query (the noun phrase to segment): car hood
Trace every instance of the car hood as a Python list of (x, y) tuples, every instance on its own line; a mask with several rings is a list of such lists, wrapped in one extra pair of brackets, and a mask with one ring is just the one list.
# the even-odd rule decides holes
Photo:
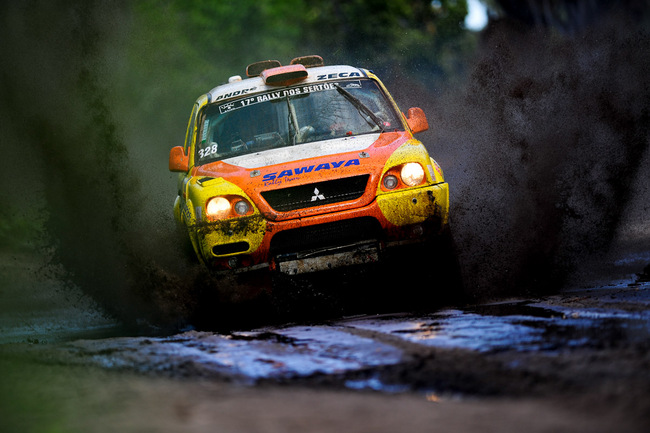
[(252, 154), (243, 155), (222, 160), (222, 162), (228, 164), (247, 169), (257, 168), (286, 163), (301, 160), (333, 155), (346, 152), (352, 152), (364, 150), (374, 143), (379, 137), (380, 133), (369, 134), (314, 142), (264, 151)]
[[(413, 138), (406, 130), (382, 133), (328, 140), (261, 152), (257, 154), (241, 156), (196, 167), (193, 176), (202, 177), (200, 184), (202, 188), (221, 188), (224, 183), (235, 185), (258, 205), (267, 218), (274, 220), (286, 219), (297, 216), (306, 216), (320, 212), (326, 212), (335, 208), (339, 210), (344, 206), (350, 208), (366, 205), (375, 198), (374, 187), (370, 186), (366, 194), (343, 205), (338, 203), (282, 213), (271, 209), (261, 196), (269, 191), (307, 185), (316, 185), (336, 179), (351, 179), (366, 175), (367, 185), (377, 185), (387, 160), (396, 150)], [(307, 191), (313, 195), (313, 190), (310, 186)]]
[[(267, 180), (266, 173), (273, 172), (291, 171), (306, 166), (330, 163), (333, 158), (338, 160), (334, 167), (339, 167), (338, 162), (342, 157), (345, 163), (346, 158), (362, 158), (365, 165), (369, 164), (382, 166), (393, 151), (413, 137), (405, 131), (395, 131), (320, 141), (282, 148), (268, 150), (257, 153), (238, 156), (192, 168), (192, 176), (202, 177), (222, 178), (232, 180), (240, 179), (237, 184), (263, 183)], [(320, 170), (314, 170), (313, 174)]]

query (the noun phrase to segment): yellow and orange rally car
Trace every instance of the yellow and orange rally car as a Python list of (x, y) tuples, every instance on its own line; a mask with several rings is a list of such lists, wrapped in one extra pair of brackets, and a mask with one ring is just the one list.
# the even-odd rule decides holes
[(197, 99), (191, 114), (184, 145), (170, 149), (169, 170), (179, 172), (178, 193), (174, 206), (175, 219), (187, 228), (191, 243), (200, 261), (214, 270), (241, 272), (265, 269), (291, 275), (380, 262), (390, 250), (426, 243), (445, 234), (448, 223), (449, 195), (443, 172), (414, 134), (429, 129), (422, 109), (411, 108), (405, 117), (381, 81), (369, 70), (348, 66), (324, 66), (320, 56), (304, 56), (283, 67), (278, 61), (263, 61), (248, 66), (246, 79), (236, 76)]

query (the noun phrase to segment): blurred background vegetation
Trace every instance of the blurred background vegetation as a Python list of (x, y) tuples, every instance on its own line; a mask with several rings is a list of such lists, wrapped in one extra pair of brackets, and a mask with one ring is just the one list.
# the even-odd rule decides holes
[(160, 274), (184, 275), (171, 211), (176, 192), (176, 176), (167, 170), (169, 148), (182, 143), (190, 111), (195, 98), (237, 74), (243, 75), (248, 63), (275, 58), (285, 64), (298, 55), (321, 54), (328, 64), (346, 63), (375, 70), (391, 88), (402, 104), (416, 105), (432, 92), (440, 92), (447, 82), (458, 81), (476, 45), (476, 34), (463, 27), (468, 8), (465, 0), (365, 0), (327, 1), (305, 0), (242, 0), (235, 2), (216, 0), (156, 0), (124, 1), (37, 0), (0, 3), (0, 147), (3, 153), (0, 164), (4, 182), (0, 192), (0, 250), (6, 263), (23, 262), (24, 255), (36, 251), (46, 261), (63, 266), (66, 277), (112, 311), (126, 309), (143, 310), (137, 294), (145, 291), (145, 299), (160, 286)]
[(424, 1), (420, 0), (346, 0), (324, 1), (302, 0), (242, 0), (235, 3), (205, 0), (195, 1), (145, 0), (131, 5), (129, 12), (132, 20), (129, 27), (129, 56), (116, 83), (139, 91), (130, 93), (125, 87), (123, 93), (132, 96), (127, 105), (139, 113), (148, 113), (155, 117), (168, 116), (166, 123), (179, 123), (177, 119), (186, 117), (193, 97), (223, 83), (232, 75), (244, 75), (246, 64), (265, 59), (276, 59), (285, 64), (298, 55), (318, 54), (324, 57), (327, 64), (351, 64), (372, 69), (388, 82), (416, 79), (430, 88), (440, 88), (444, 81), (457, 79), (475, 46), (475, 33), (467, 30), (463, 25), (467, 12), (467, 3), (463, 0)]
[[(113, 187), (135, 192), (140, 187), (145, 190), (144, 199), (157, 208), (173, 199), (174, 184), (165, 168), (168, 148), (182, 142), (191, 105), (197, 96), (226, 81), (230, 75), (243, 74), (247, 64), (264, 59), (277, 59), (284, 63), (299, 55), (321, 54), (328, 64), (346, 63), (373, 69), (388, 83), (414, 80), (430, 90), (440, 89), (446, 81), (458, 80), (475, 46), (476, 34), (463, 26), (468, 9), (466, 1), (378, 0), (315, 1), (311, 0), (241, 0), (237, 2), (199, 0), (83, 1), (60, 0), (56, 1), (8, 2), (0, 6), (3, 64), (0, 91), (1, 147), (7, 152), (0, 165), (7, 186), (0, 194), (0, 240), (3, 246), (24, 247), (37, 242), (33, 236), (48, 218), (48, 212), (58, 216), (65, 191), (52, 192), (52, 177), (70, 176), (60, 188), (75, 189), (72, 173), (83, 163), (102, 167), (96, 175), (114, 177), (128, 174), (127, 164), (146, 170), (128, 181), (137, 185), (119, 179)], [(97, 161), (92, 158), (108, 152), (119, 161)], [(27, 160), (19, 142), (34, 149)], [(30, 193), (16, 200), (15, 191), (28, 189)], [(83, 217), (84, 213), (66, 212), (65, 218)], [(86, 139), (94, 145), (77, 146)], [(90, 133), (82, 139), (82, 130)]]
[[(143, 270), (150, 260), (157, 268), (174, 273), (178, 249), (171, 209), (176, 193), (176, 176), (167, 171), (169, 148), (182, 143), (191, 106), (197, 97), (235, 75), (243, 75), (247, 64), (272, 58), (286, 63), (296, 56), (320, 54), (327, 64), (350, 64), (371, 69), (384, 81), (403, 110), (415, 105), (425, 109), (432, 129), (419, 136), (443, 168), (451, 185), (453, 209), (467, 251), (477, 266), (472, 275), (495, 275), (488, 287), (513, 287), (525, 281), (546, 287), (552, 266), (583, 248), (597, 253), (608, 245), (647, 146), (650, 93), (646, 68), (650, 58), (649, 7), (646, 0), (320, 0), (138, 0), (34, 0), (0, 3), (0, 140), (3, 186), (0, 190), (0, 242), (4, 248), (28, 250), (35, 246), (48, 246), (83, 289), (128, 304), (135, 287), (147, 291), (157, 280)], [(477, 31), (465, 26), (470, 2), (487, 8), (489, 19), (484, 29)]]

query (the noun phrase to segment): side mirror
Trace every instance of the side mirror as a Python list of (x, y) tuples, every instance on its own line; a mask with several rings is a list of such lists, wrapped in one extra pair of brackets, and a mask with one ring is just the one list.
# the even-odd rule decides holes
[(187, 172), (189, 169), (189, 157), (185, 154), (182, 146), (175, 146), (170, 150), (169, 161), (169, 170), (173, 172)]
[(425, 131), (429, 128), (425, 113), (421, 108), (413, 107), (408, 110), (406, 119), (409, 127), (412, 131), (413, 135), (414, 134)]

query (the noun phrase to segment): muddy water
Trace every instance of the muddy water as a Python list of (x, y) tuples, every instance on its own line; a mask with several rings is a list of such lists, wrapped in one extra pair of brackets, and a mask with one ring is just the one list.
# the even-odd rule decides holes
[[(128, 328), (102, 314), (100, 308), (55, 278), (31, 281), (24, 276), (37, 271), (41, 265), (22, 256), (2, 267), (3, 285), (0, 291), (0, 369), (0, 407), (3, 431), (214, 431), (270, 431), (267, 426), (278, 426), (277, 431), (431, 431), (430, 424), (443, 422), (452, 431), (476, 431), (476, 425), (495, 427), (490, 431), (648, 431), (650, 407), (650, 277), (629, 275), (615, 282), (567, 290), (557, 295), (434, 310), (421, 314), (399, 312), (377, 315), (335, 316), (285, 321), (280, 324), (218, 330), (185, 328), (171, 332), (150, 327)], [(621, 266), (644, 261), (645, 253), (627, 257)]]
[[(69, 365), (93, 365), (104, 369), (176, 377), (206, 377), (249, 385), (265, 382), (322, 381), (326, 376), (328, 383), (353, 389), (367, 388), (388, 392), (416, 390), (423, 384), (410, 382), (408, 376), (402, 381), (382, 380), (382, 368), (407, 364), (418, 358), (430, 356), (438, 351), (459, 351), (471, 358), (481, 354), (516, 354), (532, 353), (550, 357), (571, 350), (594, 347), (602, 348), (647, 345), (650, 337), (650, 283), (640, 283), (630, 286), (630, 282), (592, 289), (584, 289), (541, 300), (520, 300), (481, 305), (460, 309), (446, 309), (423, 315), (401, 313), (343, 318), (323, 323), (291, 324), (222, 333), (192, 330), (164, 336), (124, 336), (105, 338), (86, 338), (46, 345), (47, 356)], [(586, 299), (598, 299), (598, 305), (583, 305)]]

